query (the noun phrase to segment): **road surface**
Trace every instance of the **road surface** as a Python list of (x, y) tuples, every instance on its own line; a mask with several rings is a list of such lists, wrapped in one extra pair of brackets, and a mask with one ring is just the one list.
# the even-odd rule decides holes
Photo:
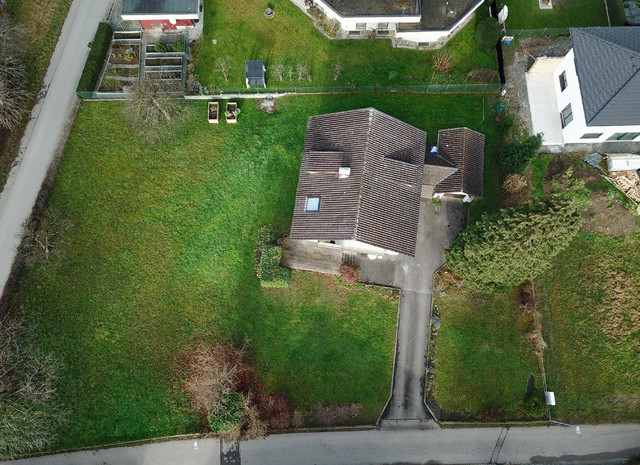
[(551, 464), (556, 463), (622, 463), (624, 459), (640, 456), (640, 424), (581, 426), (581, 435), (577, 435), (574, 427), (489, 428), (395, 431), (376, 430), (345, 432), (284, 434), (241, 443), (238, 448), (223, 444), (217, 439), (200, 440), (195, 450), (193, 440), (185, 440), (57, 455), (14, 461), (12, 465), (257, 465), (425, 464), (430, 463), (452, 464), (527, 463)]

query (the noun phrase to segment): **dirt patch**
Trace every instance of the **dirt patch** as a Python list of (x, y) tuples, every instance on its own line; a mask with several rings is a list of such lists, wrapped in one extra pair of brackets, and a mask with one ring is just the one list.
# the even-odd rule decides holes
[(583, 154), (575, 155), (558, 155), (549, 162), (543, 180), (543, 188), (546, 197), (552, 197), (554, 193), (561, 191), (565, 192), (571, 188), (580, 191), (575, 195), (587, 197), (586, 209), (581, 216), (581, 232), (588, 233), (601, 233), (616, 237), (628, 235), (638, 230), (640, 223), (640, 218), (630, 211), (626, 207), (616, 195), (613, 186), (609, 187), (601, 176), (598, 170), (582, 162)]
[[(596, 310), (599, 316), (601, 329), (607, 335), (614, 339), (618, 345), (628, 338), (632, 333), (640, 332), (640, 286), (622, 271), (618, 270), (609, 270), (605, 272), (605, 289), (608, 295)], [(640, 345), (640, 338), (634, 338), (635, 343)]]
[(606, 404), (624, 410), (634, 410), (640, 407), (640, 394), (615, 394), (617, 395), (608, 396), (606, 399)]

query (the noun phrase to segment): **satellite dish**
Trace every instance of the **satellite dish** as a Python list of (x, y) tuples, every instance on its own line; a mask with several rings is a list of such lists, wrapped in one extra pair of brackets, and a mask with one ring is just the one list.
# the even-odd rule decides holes
[(177, 20), (173, 18), (170, 18), (169, 20), (170, 24), (175, 25), (177, 24)]
[(499, 13), (498, 16), (498, 21), (500, 24), (504, 24), (507, 18), (508, 14), (508, 7), (506, 4)]

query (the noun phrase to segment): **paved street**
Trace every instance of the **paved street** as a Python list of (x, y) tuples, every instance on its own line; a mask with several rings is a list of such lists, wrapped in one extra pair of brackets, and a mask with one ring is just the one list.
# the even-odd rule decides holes
[(430, 416), (424, 404), (424, 394), (429, 342), (432, 301), (433, 273), (444, 263), (444, 252), (460, 229), (464, 226), (466, 211), (460, 200), (444, 199), (442, 206), (435, 207), (430, 199), (422, 199), (415, 257), (401, 255), (375, 260), (361, 259), (359, 263), (363, 282), (393, 286), (402, 290), (399, 305), (398, 331), (395, 358), (392, 396), (382, 416), (381, 426), (385, 428), (404, 427), (438, 428), (434, 421), (426, 421)]
[(198, 449), (194, 449), (194, 440), (186, 440), (58, 455), (15, 461), (14, 465), (229, 465), (283, 465), (416, 464), (439, 463), (445, 464), (534, 463), (544, 464), (563, 463), (622, 463), (622, 459), (640, 456), (640, 424), (622, 425), (581, 426), (581, 436), (577, 435), (574, 427), (497, 428), (448, 429), (433, 431), (386, 431), (374, 430), (355, 432), (309, 433), (275, 435), (262, 439), (240, 443), (238, 452), (227, 446), (222, 447), (218, 439), (207, 439), (198, 442)]
[(22, 235), (22, 226), (29, 216), (59, 143), (70, 113), (76, 101), (75, 90), (89, 52), (88, 43), (92, 41), (99, 21), (105, 19), (112, 0), (74, 0), (64, 25), (44, 81), (41, 98), (32, 111), (31, 118), (22, 140), (17, 159), (10, 173), (5, 187), (0, 197), (0, 291), (4, 287), (11, 270)]

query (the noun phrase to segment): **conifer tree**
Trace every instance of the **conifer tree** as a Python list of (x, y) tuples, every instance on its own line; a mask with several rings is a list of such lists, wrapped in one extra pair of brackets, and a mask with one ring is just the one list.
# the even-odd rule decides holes
[(490, 293), (506, 292), (512, 287), (538, 275), (549, 267), (552, 259), (566, 248), (578, 232), (580, 219), (580, 214), (575, 203), (568, 200), (558, 200), (554, 202), (543, 200), (517, 208), (506, 208), (491, 216), (485, 215), (477, 222), (459, 234), (450, 249), (446, 251), (447, 264), (451, 270), (464, 279), (468, 286), (478, 291)]

